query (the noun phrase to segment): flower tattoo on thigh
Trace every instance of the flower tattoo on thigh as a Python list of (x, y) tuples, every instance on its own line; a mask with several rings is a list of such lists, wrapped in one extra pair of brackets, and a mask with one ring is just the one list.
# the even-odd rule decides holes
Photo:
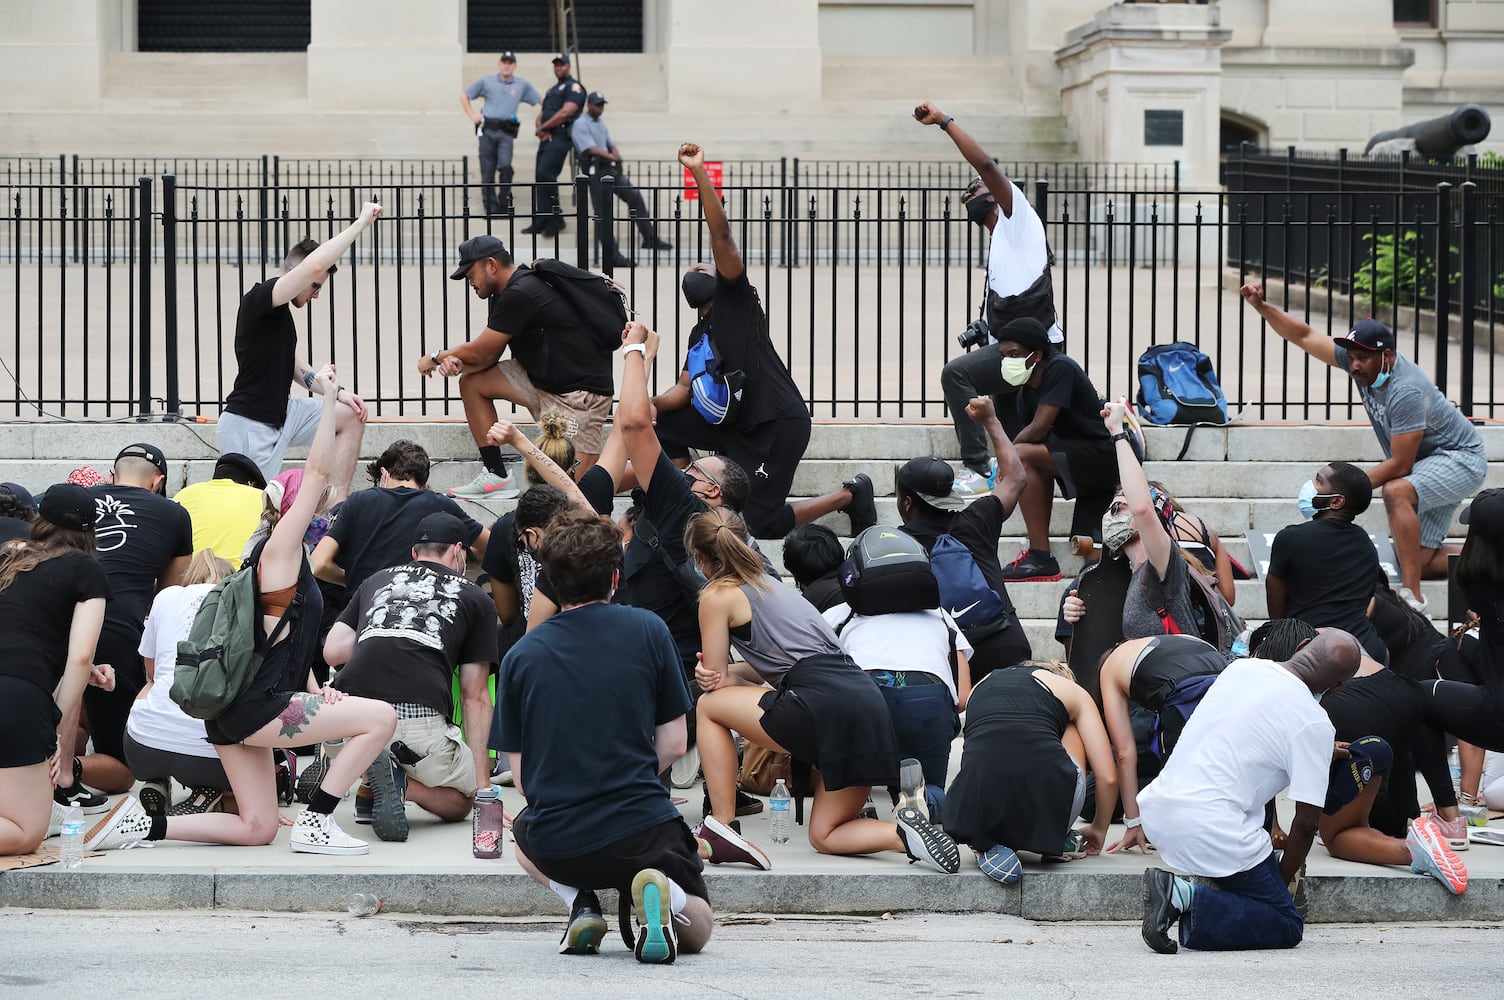
[(320, 695), (302, 693), (293, 695), (288, 704), (278, 716), (281, 725), (278, 736), (291, 737), (298, 735), (302, 729), (317, 713), (324, 703), (324, 698)]

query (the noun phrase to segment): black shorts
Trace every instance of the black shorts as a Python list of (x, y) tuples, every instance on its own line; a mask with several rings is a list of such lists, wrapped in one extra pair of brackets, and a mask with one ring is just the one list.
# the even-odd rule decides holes
[(25, 767), (49, 761), (57, 746), (57, 728), (62, 714), (48, 692), (30, 681), (10, 676), (0, 676), (0, 768)]
[(781, 680), (778, 689), (765, 692), (758, 701), (763, 713), (759, 721), (765, 733), (791, 755), (797, 764), (818, 768), (827, 792), (850, 787), (886, 787), (898, 784), (897, 742), (887, 704), (874, 680), (843, 654), (820, 654), (799, 660)]
[(1047, 444), (1056, 466), (1063, 496), (1069, 498), (1115, 491), (1118, 485), (1119, 475), (1114, 446), (1110, 440), (1082, 440), (1056, 439)]
[(695, 839), (682, 819), (674, 819), (627, 836), (589, 854), (563, 859), (541, 857), (528, 846), (527, 813), (526, 808), (513, 820), (513, 832), (518, 850), (551, 880), (580, 889), (612, 889), (630, 893), (633, 880), (644, 869), (657, 868), (689, 894), (710, 901), (703, 877), (703, 866)]

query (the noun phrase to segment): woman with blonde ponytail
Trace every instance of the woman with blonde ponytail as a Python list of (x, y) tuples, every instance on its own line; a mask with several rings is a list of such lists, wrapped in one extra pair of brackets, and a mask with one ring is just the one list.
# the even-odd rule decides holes
[[(711, 809), (696, 833), (708, 846), (710, 864), (738, 862), (769, 870), (768, 857), (734, 830), (737, 759), (732, 730), (760, 746), (793, 756), (797, 781), (817, 766), (822, 780), (815, 785), (807, 832), (812, 847), (824, 854), (865, 854), (900, 850), (949, 874), (959, 870), (959, 853), (954, 842), (912, 807), (897, 810), (896, 825), (860, 817), (872, 786), (898, 783), (897, 746), (885, 701), (873, 680), (843, 653), (833, 629), (797, 591), (768, 574), (760, 555), (750, 547), (746, 526), (738, 514), (719, 506), (689, 518), (683, 545), (708, 581), (698, 601), (702, 645), (695, 677), (704, 694), (697, 704), (698, 743)], [(730, 665), (733, 646), (746, 662)]]
[[(559, 409), (545, 409), (538, 420), (539, 434), (533, 442), (543, 454), (572, 478), (576, 475), (579, 465), (572, 437), (577, 429), (576, 423)], [(529, 485), (552, 485), (532, 462), (526, 462), (525, 477)]]

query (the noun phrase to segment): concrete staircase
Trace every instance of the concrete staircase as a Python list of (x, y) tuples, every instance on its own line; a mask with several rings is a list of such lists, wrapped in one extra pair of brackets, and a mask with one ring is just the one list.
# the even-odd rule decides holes
[[(1381, 457), (1376, 441), (1367, 426), (1276, 425), (1197, 429), (1184, 462), (1167, 460), (1180, 451), (1184, 430), (1148, 428), (1148, 476), (1167, 485), (1186, 508), (1203, 518), (1241, 562), (1250, 566), (1246, 537), (1252, 529), (1275, 530), (1298, 519), (1293, 499), (1302, 483), (1328, 462), (1342, 460), (1371, 465)], [(35, 491), (62, 479), (76, 466), (89, 463), (105, 472), (118, 449), (136, 440), (157, 443), (170, 458), (169, 494), (212, 475), (214, 452), (214, 424), (7, 424), (0, 432), (0, 481), (15, 481)], [(936, 454), (954, 461), (957, 456), (953, 432), (947, 424), (817, 423), (794, 484), (797, 497), (829, 492), (860, 470), (869, 473), (877, 488), (880, 521), (898, 523), (892, 492), (894, 468), (914, 455)], [(405, 436), (423, 443), (435, 460), (429, 486), (440, 491), (467, 481), (480, 469), (474, 448), (462, 423), (377, 422), (368, 426), (362, 451), (367, 458), (377, 456), (389, 443)], [(1038, 656), (1059, 655), (1053, 624), (1063, 583), (1019, 583), (1008, 588)], [(1081, 562), (1066, 551), (1073, 503), (1057, 499), (1052, 514), (1051, 545), (1066, 575), (1074, 574)], [(1239, 582), (1235, 609), (1248, 620), (1263, 620), (1267, 615), (1262, 580)], [(1487, 487), (1504, 486), (1504, 426), (1482, 428), (1490, 464)], [(1006, 562), (1023, 546), (1023, 520), (1016, 512), (1006, 524), (998, 549)], [(1423, 587), (1439, 625), (1445, 621), (1447, 596), (1445, 581), (1429, 581)], [(476, 518), (486, 522), (513, 506), (513, 500), (468, 504)], [(1358, 521), (1375, 534), (1387, 533), (1382, 504), (1374, 504)], [(832, 515), (824, 521), (842, 537), (850, 534), (845, 515)], [(781, 541), (762, 546), (781, 569)], [(1465, 529), (1455, 522), (1449, 534), (1460, 539)], [(287, 466), (294, 467), (302, 457), (294, 453)], [(625, 497), (618, 499), (618, 513), (628, 506)]]

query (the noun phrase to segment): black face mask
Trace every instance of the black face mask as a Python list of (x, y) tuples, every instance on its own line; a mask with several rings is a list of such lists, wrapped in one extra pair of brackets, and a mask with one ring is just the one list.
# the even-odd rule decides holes
[(698, 309), (710, 303), (714, 295), (716, 284), (716, 276), (700, 271), (691, 271), (683, 277), (681, 285), (686, 302), (691, 308)]
[(969, 222), (985, 227), (992, 210), (995, 206), (995, 202), (990, 195), (978, 195), (969, 200), (965, 205)]

